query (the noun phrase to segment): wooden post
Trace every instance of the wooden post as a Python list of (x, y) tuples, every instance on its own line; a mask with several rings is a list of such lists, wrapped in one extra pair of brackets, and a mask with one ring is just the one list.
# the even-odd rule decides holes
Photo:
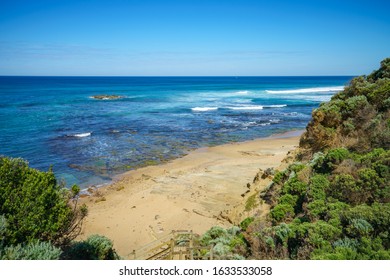
[(210, 246), (210, 260), (213, 260), (213, 246)]
[(179, 255), (179, 260), (183, 260), (182, 259), (183, 253), (182, 255), (183, 252), (181, 247), (178, 248), (180, 248)]
[(194, 254), (193, 249), (193, 233), (191, 229), (190, 233), (189, 248), (189, 253), (190, 257), (189, 255), (190, 260), (193, 260), (193, 252)]
[(174, 254), (174, 248), (175, 242), (173, 238), (171, 238), (170, 245), (170, 260), (173, 260)]
[(134, 249), (132, 253), (133, 255), (133, 259), (136, 260), (136, 251)]

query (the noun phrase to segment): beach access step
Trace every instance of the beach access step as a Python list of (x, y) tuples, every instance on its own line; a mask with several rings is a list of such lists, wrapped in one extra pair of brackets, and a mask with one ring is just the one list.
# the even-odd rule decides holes
[[(191, 231), (183, 230), (176, 230), (134, 251), (129, 255), (130, 259), (139, 260), (183, 260), (206, 259), (213, 259), (213, 253), (212, 247), (208, 247), (194, 246), (194, 238), (195, 234)], [(201, 250), (206, 250), (210, 253), (201, 257), (202, 254), (200, 254)]]

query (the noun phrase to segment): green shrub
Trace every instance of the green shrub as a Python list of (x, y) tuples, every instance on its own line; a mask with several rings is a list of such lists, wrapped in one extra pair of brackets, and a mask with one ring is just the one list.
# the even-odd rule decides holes
[(358, 218), (360, 219), (353, 219), (350, 221), (350, 225), (348, 226), (346, 230), (349, 235), (353, 237), (357, 237), (368, 236), (373, 230), (373, 228), (369, 222), (368, 222), (364, 219)]
[(221, 243), (217, 243), (212, 249), (213, 253), (218, 256), (226, 256), (230, 254), (231, 253), (231, 249), (228, 245)]
[(293, 171), (293, 172), (297, 173), (306, 167), (306, 165), (301, 163), (294, 163), (289, 166), (289, 170)]
[(368, 106), (368, 102), (366, 96), (362, 95), (358, 96), (354, 96), (347, 99), (346, 99), (345, 103), (346, 107), (345, 108), (347, 115), (348, 116), (354, 116), (354, 115), (358, 110), (362, 110), (364, 107)]
[(15, 246), (11, 245), (12, 246), (6, 247), (2, 252), (0, 249), (0, 259), (5, 260), (58, 260), (62, 252), (61, 249), (54, 247), (51, 243), (47, 242), (42, 242), (38, 241), (25, 245), (19, 244)]
[(318, 174), (315, 175), (311, 177), (309, 186), (307, 194), (308, 194), (309, 199), (314, 200), (324, 200), (326, 196), (326, 192), (329, 188), (330, 187), (330, 183), (326, 175)]
[(379, 69), (372, 72), (367, 78), (369, 81), (374, 82), (380, 79), (389, 78), (390, 78), (390, 58), (387, 58), (381, 61), (381, 65)]
[(275, 235), (279, 241), (280, 242), (284, 245), (282, 246), (287, 246), (287, 242), (290, 235), (291, 231), (290, 227), (285, 223), (282, 223), (277, 226), (274, 227)]
[(240, 224), (241, 229), (244, 231), (246, 231), (249, 225), (254, 221), (254, 217), (249, 217), (245, 219), (240, 223)]
[(286, 204), (291, 205), (294, 209), (295, 207), (299, 197), (297, 195), (285, 194), (286, 195), (282, 195), (279, 199), (279, 203), (282, 204)]
[(3, 247), (3, 245), (2, 247), (5, 237), (6, 229), (8, 225), (6, 218), (5, 219), (4, 215), (0, 215), (0, 250)]
[(283, 185), (282, 192), (283, 193), (287, 193), (300, 196), (304, 194), (307, 189), (307, 184), (304, 184), (306, 183), (300, 181), (298, 178), (294, 177), (290, 179)]
[(119, 258), (116, 252), (113, 248), (113, 244), (111, 240), (104, 236), (98, 235), (91, 235), (88, 239), (84, 241), (74, 242), (66, 251), (63, 256), (64, 259), (81, 260), (118, 260)]
[(227, 234), (234, 236), (238, 235), (241, 231), (240, 227), (236, 226), (233, 226), (227, 229)]
[[(247, 242), (241, 232), (241, 228), (234, 226), (226, 230), (218, 226), (214, 226), (201, 236), (198, 241), (201, 246), (209, 247), (212, 246), (212, 251), (216, 258), (223, 259), (244, 259), (244, 255), (247, 255), (248, 248), (247, 247)], [(203, 256), (208, 256), (210, 253), (208, 249), (204, 249), (203, 252), (198, 253)], [(245, 224), (251, 220), (248, 218), (241, 223)]]
[(270, 212), (272, 219), (278, 222), (286, 220), (286, 219), (294, 217), (294, 208), (289, 204), (277, 204)]
[(270, 247), (273, 248), (275, 247), (275, 243), (273, 238), (269, 236), (268, 235), (265, 239), (265, 243)]
[(246, 246), (246, 243), (244, 238), (242, 234), (238, 234), (240, 235), (236, 235), (230, 240), (229, 245), (230, 248), (233, 249), (239, 246)]
[[(309, 231), (309, 236), (310, 242), (314, 245), (318, 247), (322, 241), (322, 240), (326, 240), (326, 244), (327, 246), (328, 242), (333, 242), (337, 240), (338, 240), (341, 235), (342, 231), (342, 229), (331, 225), (324, 221), (320, 220), (318, 221), (310, 224)], [(316, 242), (320, 241), (320, 243)]]
[(347, 237), (343, 237), (345, 238), (337, 240), (333, 243), (333, 247), (336, 248), (349, 248), (355, 251), (358, 246), (359, 241), (355, 239), (351, 239)]
[(343, 127), (343, 134), (347, 134), (347, 135), (355, 131), (356, 129), (355, 125), (353, 124), (353, 120), (351, 119), (347, 119), (349, 120), (343, 121), (342, 125)]
[(352, 175), (348, 174), (339, 174), (341, 175), (336, 175), (333, 181), (331, 182), (330, 193), (333, 197), (345, 202), (353, 203), (357, 202), (355, 200), (355, 194), (356, 194), (360, 191), (360, 187), (358, 186), (356, 181)]
[(317, 219), (322, 218), (325, 216), (327, 209), (327, 207), (324, 200), (314, 200), (307, 205), (307, 209), (312, 219)]
[(342, 117), (340, 113), (341, 109), (340, 104), (336, 104), (339, 102), (335, 101), (331, 101), (328, 103), (324, 103), (320, 106), (319, 110), (323, 112), (324, 116), (323, 121), (322, 119), (321, 123), (324, 127), (331, 128), (337, 127), (341, 122)]
[(113, 244), (111, 240), (104, 236), (96, 235), (91, 235), (86, 241), (87, 243), (91, 245), (94, 250), (93, 252), (96, 257), (97, 255), (97, 259), (104, 260), (109, 260), (118, 259), (118, 257), (114, 249), (113, 248)]
[(8, 223), (4, 237), (7, 242), (7, 246), (32, 242), (36, 240), (49, 241), (55, 244), (66, 244), (78, 235), (80, 228), (80, 224), (86, 214), (86, 208), (75, 208), (72, 201), (72, 196), (70, 192), (58, 185), (54, 175), (52, 171), (43, 172), (30, 168), (27, 162), (21, 159), (12, 159), (4, 157), (0, 157), (0, 214), (6, 218)]
[(309, 163), (312, 167), (318, 166), (322, 166), (325, 156), (324, 153), (320, 152), (316, 152), (312, 157)]
[(382, 163), (389, 162), (390, 158), (390, 150), (386, 150), (382, 148), (376, 148), (369, 152), (362, 155), (360, 161), (361, 159), (362, 164), (369, 165), (377, 163), (377, 162)]
[[(382, 110), (385, 111), (390, 109), (390, 96), (389, 98), (385, 99), (383, 103), (382, 104)], [(388, 129), (390, 126), (390, 119), (388, 119), (387, 124)]]
[(389, 201), (390, 195), (390, 186), (387, 182), (388, 182), (389, 177), (386, 173), (388, 172), (389, 167), (382, 166), (377, 164), (376, 167), (385, 177), (381, 177), (376, 171), (370, 168), (363, 168), (358, 171), (358, 183), (361, 187), (363, 193), (362, 196), (366, 199), (362, 202), (372, 203), (375, 201), (381, 202), (385, 202)]
[(328, 151), (328, 152), (325, 157), (324, 162), (325, 165), (330, 169), (334, 169), (335, 166), (340, 164), (344, 159), (348, 158), (350, 154), (348, 150), (344, 148), (338, 148)]
[(226, 229), (224, 229), (218, 226), (215, 226), (210, 229), (204, 234), (202, 236), (200, 240), (201, 244), (204, 246), (206, 246), (212, 244), (212, 241), (216, 239), (221, 237), (225, 237), (227, 234), (227, 233)]
[(319, 250), (314, 251), (311, 255), (311, 259), (316, 260), (354, 260), (358, 259), (356, 250), (352, 249), (353, 248), (340, 247), (336, 247), (333, 252), (329, 252), (329, 251), (324, 252)]
[(281, 185), (285, 179), (286, 175), (285, 171), (277, 171), (273, 179), (273, 182), (277, 184)]
[(390, 96), (390, 79), (388, 78), (383, 80), (382, 80), (375, 83), (372, 89), (368, 94), (367, 96), (371, 104), (372, 104), (376, 105), (379, 111), (384, 111), (387, 109), (386, 102)]

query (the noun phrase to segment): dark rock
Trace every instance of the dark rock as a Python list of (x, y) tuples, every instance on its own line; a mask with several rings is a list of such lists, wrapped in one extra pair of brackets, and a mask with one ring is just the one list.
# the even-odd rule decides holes
[(96, 95), (91, 97), (94, 99), (101, 100), (112, 100), (119, 99), (123, 98), (123, 96), (115, 95)]

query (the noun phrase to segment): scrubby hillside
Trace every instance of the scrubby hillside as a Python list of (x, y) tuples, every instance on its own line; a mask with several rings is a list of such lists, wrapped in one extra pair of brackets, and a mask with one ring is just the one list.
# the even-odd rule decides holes
[(312, 118), (300, 142), (300, 151), (296, 162), (283, 171), (276, 174), (270, 187), (263, 195), (272, 206), (269, 216), (266, 221), (256, 220), (250, 224), (245, 233), (245, 237), (249, 243), (252, 257), (263, 259), (390, 259), (390, 118), (390, 57), (381, 62), (381, 68), (368, 76), (358, 77), (352, 80), (345, 90), (335, 95), (330, 102), (324, 103), (317, 109), (313, 111)]
[(300, 146), (314, 152), (336, 147), (345, 147), (352, 151), (360, 152), (366, 152), (376, 148), (380, 148), (389, 149), (390, 147), (390, 81), (390, 57), (381, 62), (381, 68), (368, 76), (361, 76), (352, 80), (345, 90), (333, 96), (330, 102), (324, 103), (312, 113), (312, 119), (308, 125), (307, 130), (301, 138)]
[(368, 76), (358, 77), (352, 80), (345, 90), (337, 94), (328, 102), (323, 104), (312, 113), (312, 119), (301, 139), (295, 162), (282, 171), (276, 173), (271, 184), (261, 195), (261, 199), (271, 205), (271, 210), (266, 219), (258, 217), (249, 218), (241, 223), (241, 232), (237, 236), (242, 239), (245, 246), (236, 247), (228, 244), (231, 251), (247, 258), (262, 259), (390, 259), (390, 100), (390, 57), (381, 62), (381, 68)]

